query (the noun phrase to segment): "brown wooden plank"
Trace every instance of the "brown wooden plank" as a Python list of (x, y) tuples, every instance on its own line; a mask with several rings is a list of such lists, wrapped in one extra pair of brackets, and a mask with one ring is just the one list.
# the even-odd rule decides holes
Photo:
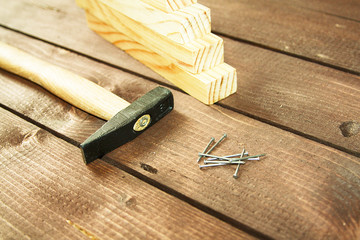
[[(212, 28), (215, 32), (263, 45), (276, 50), (308, 58), (313, 59), (319, 62), (336, 66), (342, 69), (352, 71), (360, 75), (360, 22), (358, 22), (295, 6), (291, 1), (276, 1), (260, 0), (256, 1), (240, 0), (227, 0), (223, 1), (211, 0), (203, 0), (198, 2), (205, 5), (211, 9), (212, 19)], [(340, 9), (343, 1), (338, 1), (338, 6)], [(225, 44), (225, 52), (228, 51)]]
[[(227, 39), (225, 43), (228, 49), (225, 53), (225, 57), (231, 65), (237, 69), (238, 75), (238, 89), (236, 94), (221, 101), (221, 105), (263, 120), (270, 123), (322, 142), (348, 152), (360, 157), (360, 134), (349, 136), (341, 131), (342, 124), (349, 121), (353, 123), (355, 129), (360, 120), (360, 77), (317, 65), (300, 59), (285, 57), (270, 51), (262, 50), (258, 48), (236, 43), (235, 41)], [(242, 56), (240, 61), (236, 56)]]
[[(87, 239), (93, 236), (99, 239), (145, 239), (182, 239), (186, 238), (197, 239), (231, 239), (238, 238), (253, 239), (249, 235), (155, 188), (124, 172), (101, 161), (96, 162), (90, 166), (85, 166), (82, 161), (82, 157), (77, 148), (39, 128), (0, 108), (2, 119), (0, 124), (1, 148), (0, 177), (1, 181), (0, 192), (0, 239)], [(80, 227), (88, 232), (86, 237), (81, 231)]]
[[(297, 6), (317, 11), (324, 13), (333, 15), (349, 19), (357, 21), (360, 21), (360, 2), (357, 0), (341, 0), (343, 1), (333, 0), (292, 0), (291, 3)], [(285, 1), (281, 0), (279, 0), (283, 2)], [(340, 27), (342, 26), (337, 26)]]
[[(358, 111), (360, 84), (359, 77), (326, 67), (299, 59), (287, 56), (225, 38), (225, 60), (237, 69), (238, 75), (238, 89), (237, 94), (227, 99), (222, 103), (228, 107), (282, 127), (329, 144), (353, 154), (360, 155), (360, 135), (345, 138), (338, 126), (347, 121), (360, 122)], [(8, 9), (17, 13), (15, 18), (8, 14), (8, 22), (22, 30), (55, 43), (75, 50), (118, 66), (143, 75), (166, 84), (171, 84), (128, 56), (123, 52), (116, 49), (88, 29), (85, 22), (85, 17), (81, 9), (76, 10), (75, 3), (65, 1), (53, 3), (52, 10), (44, 10), (44, 6), (30, 5), (26, 8), (20, 8), (15, 1), (7, 1)], [(19, 21), (27, 16), (21, 16), (26, 9), (26, 14), (31, 10), (34, 14), (34, 18)], [(67, 32), (69, 28), (69, 35), (63, 35), (59, 36), (58, 32)], [(8, 34), (5, 32), (1, 35), (6, 39)], [(8, 41), (17, 41), (10, 36)], [(32, 27), (27, 25), (31, 19)], [(80, 34), (75, 35), (75, 28)], [(320, 89), (323, 94), (318, 94)], [(344, 100), (338, 101), (339, 98)]]
[[(175, 98), (175, 110), (160, 122), (133, 141), (125, 145), (108, 155), (109, 159), (123, 165), (144, 180), (150, 179), (153, 184), (183, 196), (185, 200), (207, 209), (235, 224), (245, 225), (275, 239), (295, 239), (334, 238), (355, 239), (359, 237), (359, 211), (360, 197), (359, 180), (360, 163), (358, 158), (257, 121), (218, 106), (209, 107), (182, 93), (173, 90)], [(74, 140), (81, 142), (98, 128), (102, 122), (81, 112), (52, 96), (42, 89), (14, 76), (2, 72), (0, 102), (7, 106)], [(79, 56), (27, 38), (23, 42), (18, 35), (15, 42), (33, 52), (83, 75), (101, 79), (100, 84), (130, 101), (151, 89), (155, 84), (140, 78)], [(197, 153), (203, 149), (211, 136), (219, 137), (226, 131), (230, 137), (213, 153), (222, 154), (238, 152), (243, 144), (250, 153), (268, 153), (262, 161), (249, 163), (242, 167), (238, 181), (232, 178), (235, 169), (230, 167), (213, 169), (199, 170), (196, 163)], [(158, 171), (149, 171), (149, 167)], [(7, 90), (9, 87), (17, 91)]]

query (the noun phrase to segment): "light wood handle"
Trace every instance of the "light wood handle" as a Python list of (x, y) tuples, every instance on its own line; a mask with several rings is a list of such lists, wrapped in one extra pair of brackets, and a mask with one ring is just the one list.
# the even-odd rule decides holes
[(64, 69), (41, 60), (7, 44), (0, 42), (0, 67), (30, 80), (46, 89), (52, 93), (73, 105), (91, 114), (103, 119), (108, 120), (121, 110), (130, 105), (128, 102), (119, 97), (96, 84), (84, 78)]

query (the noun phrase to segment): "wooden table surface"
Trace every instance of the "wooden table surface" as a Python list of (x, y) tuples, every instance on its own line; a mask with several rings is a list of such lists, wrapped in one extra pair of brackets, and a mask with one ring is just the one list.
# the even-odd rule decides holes
[[(213, 106), (206, 106), (185, 93), (91, 31), (87, 27), (84, 12), (71, 0), (20, 0), (14, 1), (0, 0), (0, 39), (45, 60), (84, 76), (131, 102), (159, 84), (172, 90), (175, 100), (175, 108), (170, 114), (136, 139), (88, 165), (83, 164), (78, 145), (99, 128), (105, 122), (72, 106), (27, 80), (0, 69), (0, 111), (2, 117), (0, 127), (0, 239), (6, 239), (283, 239), (360, 239), (360, 0), (255, 0), (198, 0), (212, 9), (212, 31), (223, 38), (225, 43), (225, 61), (238, 70), (238, 92)], [(241, 165), (238, 180), (232, 177), (236, 166), (200, 169), (196, 161), (198, 152), (202, 151), (212, 136), (218, 139), (226, 132), (229, 137), (212, 153), (222, 155), (241, 152), (244, 146), (250, 154), (266, 153), (267, 157)]]

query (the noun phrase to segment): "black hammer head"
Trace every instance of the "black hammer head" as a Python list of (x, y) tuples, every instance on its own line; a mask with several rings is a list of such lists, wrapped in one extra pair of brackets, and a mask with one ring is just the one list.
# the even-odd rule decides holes
[(142, 133), (146, 129), (158, 121), (172, 110), (174, 105), (173, 96), (169, 90), (161, 87), (157, 87), (135, 101), (130, 105), (116, 114), (98, 130), (80, 145), (83, 155), (85, 163), (87, 164), (133, 139)]

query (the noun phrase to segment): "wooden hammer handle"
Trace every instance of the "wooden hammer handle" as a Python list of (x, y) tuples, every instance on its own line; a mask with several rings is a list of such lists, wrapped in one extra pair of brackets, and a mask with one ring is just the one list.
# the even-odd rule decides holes
[(0, 42), (0, 67), (30, 80), (46, 89), (62, 99), (79, 108), (102, 119), (108, 120), (121, 110), (130, 105), (129, 103), (119, 97), (96, 84), (71, 72), (41, 60), (7, 44)]

